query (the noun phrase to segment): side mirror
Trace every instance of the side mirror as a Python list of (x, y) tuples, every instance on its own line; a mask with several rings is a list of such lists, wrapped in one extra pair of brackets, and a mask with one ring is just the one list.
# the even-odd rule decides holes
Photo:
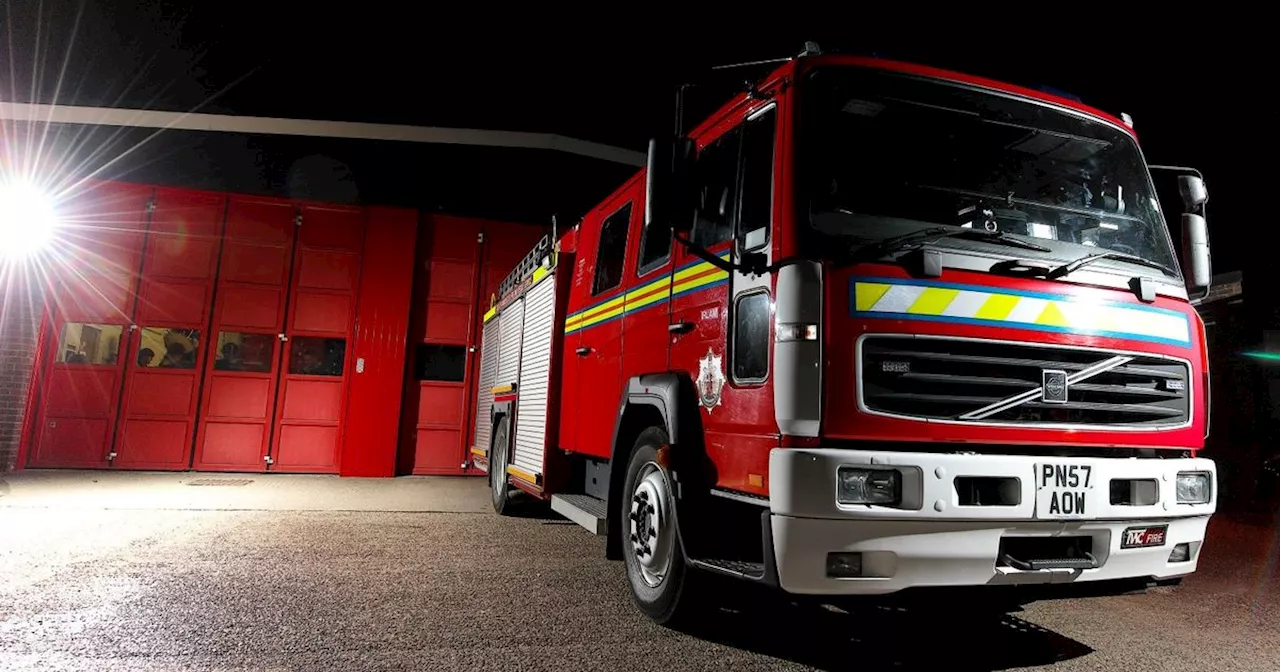
[(694, 149), (692, 141), (686, 137), (651, 139), (649, 146), (646, 173), (645, 227), (657, 226), (681, 233), (689, 233), (693, 224), (693, 211), (691, 206), (690, 187)]
[(1183, 257), (1185, 264), (1184, 273), (1187, 290), (1192, 300), (1197, 300), (1207, 295), (1212, 283), (1212, 269), (1206, 219), (1202, 215), (1187, 213), (1182, 215), (1182, 235)]
[(1195, 212), (1208, 201), (1208, 196), (1206, 184), (1200, 176), (1196, 175), (1183, 174), (1178, 177), (1179, 192), (1183, 201), (1185, 210), (1189, 212)]

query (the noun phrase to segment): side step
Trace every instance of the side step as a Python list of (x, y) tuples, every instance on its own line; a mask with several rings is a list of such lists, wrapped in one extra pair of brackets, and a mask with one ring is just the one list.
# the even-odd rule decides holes
[(726, 559), (694, 559), (690, 562), (695, 566), (712, 572), (746, 580), (759, 581), (764, 578), (766, 571), (766, 565), (760, 562)]
[(604, 535), (607, 530), (607, 507), (605, 501), (588, 495), (576, 494), (563, 495), (557, 494), (551, 497), (551, 509), (590, 531), (596, 535)]

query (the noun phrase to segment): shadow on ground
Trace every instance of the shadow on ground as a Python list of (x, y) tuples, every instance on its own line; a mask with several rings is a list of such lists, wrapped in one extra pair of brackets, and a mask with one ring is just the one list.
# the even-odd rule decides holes
[(686, 634), (713, 642), (825, 670), (908, 670), (989, 671), (1047, 665), (1091, 654), (1093, 649), (1082, 643), (1009, 614), (978, 617), (966, 613), (964, 604), (953, 604), (948, 616), (930, 615), (886, 608), (869, 607), (850, 612), (818, 605), (792, 604), (777, 600), (755, 601), (751, 607), (721, 607), (716, 615), (683, 630)]

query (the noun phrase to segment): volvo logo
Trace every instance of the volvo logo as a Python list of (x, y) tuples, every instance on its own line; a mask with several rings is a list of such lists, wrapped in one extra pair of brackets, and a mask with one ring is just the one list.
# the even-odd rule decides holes
[(1043, 369), (1042, 374), (1042, 401), (1048, 403), (1066, 403), (1068, 399), (1068, 380), (1067, 373), (1062, 370)]

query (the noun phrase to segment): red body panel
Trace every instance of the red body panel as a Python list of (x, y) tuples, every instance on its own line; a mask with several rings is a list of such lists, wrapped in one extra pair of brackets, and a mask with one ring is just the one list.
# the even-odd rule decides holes
[[(628, 276), (634, 276), (635, 262), (634, 248), (643, 214), (642, 183), (633, 178), (614, 196), (586, 215), (580, 229), (579, 247), (587, 253), (577, 255), (566, 312), (570, 314), (609, 302), (618, 302), (617, 307), (602, 311), (592, 318), (601, 320), (577, 332), (576, 345), (572, 336), (565, 339), (563, 359), (577, 358), (576, 371), (571, 381), (562, 370), (562, 386), (576, 385), (575, 402), (572, 406), (561, 404), (561, 423), (575, 423), (573, 445), (578, 452), (606, 459), (610, 456), (615, 422), (625, 381), (622, 375), (624, 355), (623, 321), (620, 317), (622, 302), (628, 287)], [(627, 238), (627, 255), (619, 285), (596, 294), (591, 293), (596, 272), (596, 256), (603, 222), (629, 205), (631, 209)], [(619, 315), (607, 318), (616, 309)]]

